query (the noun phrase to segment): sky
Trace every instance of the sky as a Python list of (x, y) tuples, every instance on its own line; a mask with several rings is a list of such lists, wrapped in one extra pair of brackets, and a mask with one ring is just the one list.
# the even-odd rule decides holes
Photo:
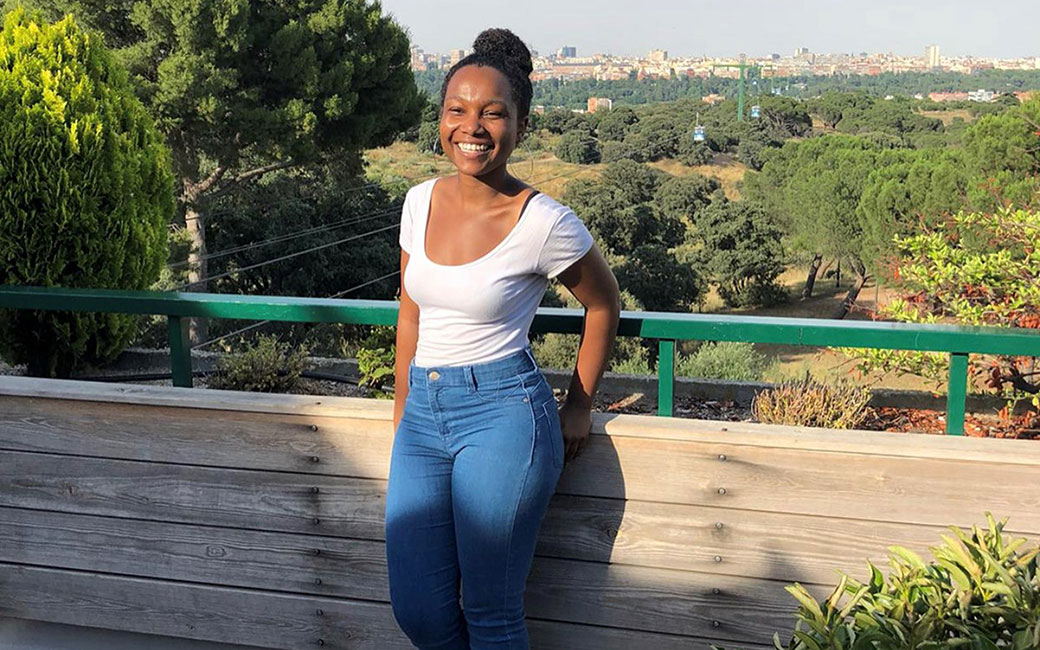
[(577, 46), (579, 56), (597, 53), (620, 55), (646, 54), (650, 49), (667, 49), (670, 56), (714, 56), (791, 54), (796, 47), (808, 47), (811, 51), (825, 53), (860, 52), (920, 55), (927, 44), (938, 43), (942, 55), (1010, 58), (1040, 55), (1040, 39), (1035, 38), (1040, 20), (1040, 0), (873, 0), (865, 2), (861, 0), (729, 0), (710, 2), (693, 0), (527, 0), (491, 2), (472, 0), (381, 0), (382, 7), (410, 32), (413, 44), (433, 53), (470, 47), (476, 34), (486, 27), (508, 27), (536, 51), (546, 55), (565, 45)]

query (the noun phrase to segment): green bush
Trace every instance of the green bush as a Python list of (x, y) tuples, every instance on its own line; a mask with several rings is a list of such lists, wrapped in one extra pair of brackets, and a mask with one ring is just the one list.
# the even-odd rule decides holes
[[(97, 37), (82, 32), (71, 16), (51, 25), (20, 7), (5, 15), (0, 39), (0, 284), (143, 290), (158, 280), (167, 252), (166, 227), (174, 211), (171, 157), (152, 121), (127, 81), (127, 74)], [(140, 319), (136, 316), (96, 313), (21, 311), (0, 312), (0, 354), (12, 364), (27, 363), (29, 375), (66, 377), (76, 367), (102, 363), (115, 357), (133, 337)]]
[(207, 375), (207, 384), (209, 388), (272, 393), (289, 391), (295, 388), (305, 367), (308, 352), (305, 347), (281, 343), (274, 336), (261, 335), (255, 342), (247, 344), (243, 351), (223, 358), (219, 362), (217, 372)]
[(377, 326), (362, 343), (356, 354), (356, 358), (360, 376), (359, 387), (372, 389), (369, 396), (392, 398), (381, 390), (382, 385), (388, 383), (393, 385), (395, 377), (396, 328), (388, 326)]
[(615, 341), (615, 346), (608, 366), (611, 372), (617, 373), (643, 375), (656, 375), (656, 363), (651, 363), (648, 346), (657, 344), (653, 342), (645, 342), (640, 339), (631, 337), (617, 337)]
[(539, 367), (550, 369), (573, 369), (578, 350), (579, 336), (575, 334), (566, 334), (551, 332), (543, 335), (539, 340), (532, 340), (532, 351)]
[(973, 526), (969, 533), (952, 526), (953, 536), (943, 535), (943, 545), (930, 549), (936, 561), (928, 563), (911, 551), (895, 546), (890, 548), (891, 575), (886, 579), (878, 568), (869, 563), (870, 577), (864, 584), (844, 574), (828, 600), (819, 603), (799, 583), (786, 588), (799, 602), (798, 618), (791, 640), (783, 646), (778, 635), (773, 638), (777, 650), (941, 650), (962, 648), (966, 650), (1034, 650), (1040, 647), (1040, 575), (1037, 570), (1039, 546), (1020, 551), (1027, 543), (1027, 539), (1003, 539), (1007, 519), (997, 523), (987, 512), (987, 527)]
[(619, 359), (613, 362), (610, 367), (611, 372), (616, 373), (646, 376), (656, 375), (656, 364), (651, 366), (648, 355), (645, 351), (641, 350), (642, 353)]
[(745, 381), (760, 381), (768, 364), (767, 357), (755, 350), (753, 344), (744, 342), (707, 342), (691, 355), (679, 355), (676, 366), (676, 376)]
[(759, 422), (770, 424), (846, 429), (855, 428), (862, 423), (871, 394), (867, 388), (844, 384), (833, 386), (823, 384), (814, 380), (807, 374), (804, 380), (783, 383), (776, 387), (758, 393), (752, 402), (752, 413)]

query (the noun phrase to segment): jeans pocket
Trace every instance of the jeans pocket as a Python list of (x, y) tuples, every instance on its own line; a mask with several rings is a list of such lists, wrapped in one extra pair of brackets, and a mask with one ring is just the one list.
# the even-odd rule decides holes
[(518, 400), (528, 395), (525, 389), (526, 382), (524, 373), (496, 379), (479, 381), (474, 385), (473, 394), (482, 401), (491, 403)]
[(564, 454), (562, 428), (556, 402), (553, 397), (542, 403), (541, 408), (545, 418), (546, 426), (545, 434), (549, 437), (551, 448), (553, 465), (557, 468), (562, 467)]

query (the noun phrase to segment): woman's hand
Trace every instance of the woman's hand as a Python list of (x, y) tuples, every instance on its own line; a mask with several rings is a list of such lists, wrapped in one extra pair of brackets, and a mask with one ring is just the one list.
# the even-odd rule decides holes
[(591, 426), (591, 409), (580, 406), (566, 401), (559, 410), (559, 414), (563, 437), (565, 462), (572, 460), (578, 455), (588, 442)]

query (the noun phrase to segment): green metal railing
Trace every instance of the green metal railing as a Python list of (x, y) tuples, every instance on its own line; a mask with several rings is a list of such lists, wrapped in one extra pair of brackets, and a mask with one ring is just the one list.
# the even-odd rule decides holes
[[(658, 414), (668, 416), (673, 413), (675, 346), (677, 340), (738, 341), (776, 344), (909, 350), (948, 353), (950, 357), (947, 409), (947, 434), (963, 435), (969, 354), (1008, 355), (1040, 357), (1040, 333), (1028, 329), (975, 327), (878, 322), (646, 312), (622, 312), (617, 335), (659, 340), (660, 353), (658, 367)], [(396, 325), (398, 303), (394, 301), (352, 300), (216, 294), (0, 286), (0, 308), (166, 315), (174, 386), (192, 387), (191, 359), (187, 333), (188, 317), (295, 322), (324, 322), (376, 325)], [(535, 332), (581, 333), (583, 310), (555, 308), (539, 308), (531, 329)]]

